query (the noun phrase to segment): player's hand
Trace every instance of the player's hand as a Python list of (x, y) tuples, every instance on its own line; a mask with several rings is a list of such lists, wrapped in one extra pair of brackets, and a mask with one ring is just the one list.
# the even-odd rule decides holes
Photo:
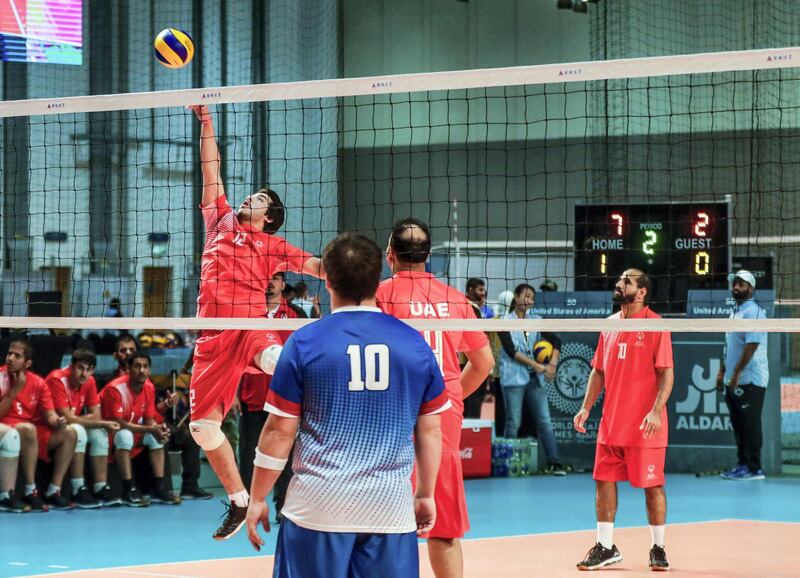
[(186, 108), (193, 111), (199, 120), (203, 123), (212, 123), (212, 118), (207, 105), (188, 105)]
[(574, 429), (580, 433), (586, 433), (585, 424), (589, 416), (589, 411), (583, 407), (573, 418), (573, 423)]
[(116, 422), (112, 421), (107, 421), (103, 422), (103, 427), (106, 431), (110, 433), (114, 433), (120, 430), (120, 424)]
[(548, 382), (554, 382), (556, 375), (556, 366), (552, 364), (548, 364), (545, 369), (545, 377)]
[(258, 532), (258, 525), (261, 524), (267, 534), (270, 530), (269, 517), (269, 508), (265, 501), (250, 500), (246, 518), (246, 525), (249, 540), (256, 551), (260, 551), (261, 546), (265, 545)]
[(646, 439), (650, 439), (656, 435), (660, 430), (662, 426), (661, 422), (661, 418), (658, 413), (651, 411), (645, 417), (639, 428), (643, 433), (643, 437)]
[(164, 401), (167, 408), (171, 408), (176, 406), (180, 400), (180, 394), (176, 392), (170, 392)]
[(68, 423), (65, 417), (64, 416), (60, 416), (55, 420), (55, 425), (57, 429), (64, 429), (67, 427)]
[(170, 436), (169, 429), (167, 425), (162, 423), (156, 426), (156, 436), (159, 442), (163, 443), (168, 441)]
[(734, 372), (731, 376), (730, 380), (728, 381), (727, 385), (731, 390), (735, 390), (738, 386), (739, 375), (738, 372)]
[(238, 396), (239, 395), (236, 395), (233, 400), (230, 411), (237, 417), (241, 415), (241, 402)]
[(415, 515), (417, 526), (417, 535), (420, 536), (431, 531), (436, 521), (436, 506), (433, 497), (427, 498), (423, 498), (415, 497), (414, 502)]

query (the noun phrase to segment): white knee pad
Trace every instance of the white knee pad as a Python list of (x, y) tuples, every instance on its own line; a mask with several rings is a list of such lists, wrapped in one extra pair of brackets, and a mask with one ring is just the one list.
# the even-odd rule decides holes
[(221, 430), (221, 422), (208, 419), (198, 419), (200, 420), (191, 421), (189, 425), (191, 434), (196, 443), (205, 451), (213, 451), (220, 447), (226, 439), (224, 434)]
[(0, 458), (14, 458), (19, 456), (21, 445), (19, 433), (14, 429), (12, 429), (0, 438)]
[(133, 433), (129, 430), (125, 429), (121, 429), (115, 434), (114, 441), (114, 445), (116, 449), (129, 451), (133, 449), (134, 441), (134, 437)]
[(164, 444), (160, 442), (151, 434), (146, 434), (143, 439), (143, 445), (152, 450), (163, 448)]
[(88, 439), (87, 433), (86, 429), (82, 425), (75, 423), (69, 425), (76, 433), (76, 440), (75, 453), (85, 453)]
[(90, 456), (108, 456), (109, 452), (109, 436), (105, 429), (99, 428), (97, 429), (90, 429), (88, 432), (88, 442), (90, 447), (89, 452)]
[(275, 344), (262, 351), (258, 363), (259, 367), (266, 373), (270, 375), (273, 374), (278, 360), (283, 348), (279, 345)]

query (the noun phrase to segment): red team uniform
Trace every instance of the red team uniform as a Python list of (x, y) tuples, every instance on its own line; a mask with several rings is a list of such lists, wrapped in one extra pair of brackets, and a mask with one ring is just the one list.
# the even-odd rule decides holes
[[(212, 204), (201, 207), (207, 233), (202, 259), (200, 291), (198, 298), (198, 318), (237, 317), (267, 317), (266, 290), (273, 273), (283, 271), (299, 273), (311, 255), (287, 243), (283, 238), (257, 230), (239, 222), (223, 194)], [(203, 331), (195, 346), (193, 375), (190, 385), (190, 399), (192, 419), (202, 419), (222, 403), (225, 415), (232, 405), (241, 376), (249, 372), (261, 373), (261, 369), (254, 365), (254, 356), (272, 345), (284, 343), (277, 332), (246, 330)]]
[[(489, 344), (484, 332), (438, 331), (422, 331), (422, 335), (430, 346), (442, 372), (446, 388), (452, 407), (441, 414), (442, 448), (442, 459), (434, 493), (437, 510), (437, 520), (428, 537), (446, 539), (461, 538), (469, 530), (469, 526), (459, 447), (461, 434), (463, 407), (463, 393), (458, 353), (475, 351)], [(432, 274), (425, 272), (400, 271), (390, 279), (381, 283), (376, 294), (378, 305), (384, 312), (400, 319), (446, 318), (459, 319), (476, 319), (474, 311), (464, 294), (437, 280)]]
[[(49, 461), (47, 445), (52, 433), (51, 428), (42, 421), (42, 413), (54, 409), (53, 402), (50, 391), (45, 382), (41, 377), (30, 371), (26, 371), (26, 385), (16, 396), (9, 411), (0, 419), (0, 423), (12, 426), (21, 423), (31, 423), (35, 425), (37, 432), (39, 459)], [(0, 368), (0, 399), (6, 396), (11, 389), (12, 384), (5, 365)]]
[(72, 367), (54, 370), (47, 376), (45, 380), (51, 394), (54, 410), (71, 408), (73, 415), (80, 416), (84, 414), (84, 409), (101, 404), (100, 403), (95, 380), (93, 376), (88, 378), (80, 388), (76, 390), (69, 385), (69, 379), (72, 373)]
[[(122, 419), (134, 424), (143, 424), (145, 419), (156, 419), (157, 415), (155, 400), (155, 386), (148, 378), (138, 395), (131, 390), (128, 383), (128, 376), (124, 375), (117, 378), (107, 384), (103, 389), (100, 395), (101, 413), (103, 419), (108, 420)], [(143, 449), (142, 442), (144, 434), (134, 433), (134, 446), (131, 452), (131, 458), (136, 457)], [(109, 440), (112, 447), (115, 433), (109, 433)]]
[[(643, 488), (664, 485), (664, 466), (668, 435), (667, 411), (665, 407), (661, 413), (662, 428), (654, 437), (645, 439), (639, 427), (647, 414), (651, 411), (658, 393), (656, 368), (670, 368), (674, 366), (670, 332), (615, 332), (601, 332), (592, 366), (604, 374), (604, 398), (602, 416), (599, 428), (593, 479), (600, 481), (630, 481), (632, 486)], [(641, 312), (628, 318), (661, 318), (646, 306)], [(621, 319), (621, 313), (616, 313), (610, 319)]]

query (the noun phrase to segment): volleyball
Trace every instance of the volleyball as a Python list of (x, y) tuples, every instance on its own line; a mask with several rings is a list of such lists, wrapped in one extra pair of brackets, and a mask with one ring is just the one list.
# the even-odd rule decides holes
[(168, 28), (161, 31), (157, 36), (154, 43), (154, 49), (157, 60), (166, 67), (171, 68), (181, 68), (187, 64), (192, 60), (194, 53), (194, 46), (192, 38), (184, 31), (174, 28)]
[(533, 349), (534, 358), (537, 363), (546, 364), (550, 362), (553, 350), (552, 344), (549, 341), (541, 340), (536, 342)]

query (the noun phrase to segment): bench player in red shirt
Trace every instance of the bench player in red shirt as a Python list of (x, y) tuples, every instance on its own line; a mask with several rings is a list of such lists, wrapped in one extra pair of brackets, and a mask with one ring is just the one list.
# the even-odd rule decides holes
[[(42, 378), (29, 370), (32, 363), (33, 349), (27, 341), (16, 339), (10, 342), (5, 366), (0, 367), (0, 422), (12, 427), (19, 433), (21, 448), (19, 462), (25, 481), (24, 502), (35, 512), (47, 512), (50, 506), (56, 509), (71, 509), (71, 504), (61, 493), (61, 484), (72, 459), (77, 439), (77, 432), (68, 426), (66, 419), (56, 415), (49, 389)], [(38, 459), (49, 460), (53, 452), (53, 471), (50, 484), (43, 501), (35, 485), (35, 472)]]
[[(664, 549), (666, 506), (664, 467), (668, 437), (666, 404), (672, 390), (674, 378), (671, 335), (667, 332), (606, 331), (600, 335), (582, 407), (574, 418), (574, 427), (578, 432), (585, 433), (585, 422), (601, 391), (605, 390), (602, 417), (599, 428), (593, 477), (596, 482), (597, 543), (577, 566), (581, 570), (593, 570), (621, 562), (622, 556), (613, 541), (613, 527), (617, 506), (617, 481), (629, 481), (632, 486), (644, 489), (652, 540), (649, 564), (652, 571), (667, 571), (669, 567)], [(652, 282), (645, 273), (637, 269), (628, 269), (621, 275), (614, 289), (613, 300), (622, 307), (611, 319), (661, 318), (646, 305), (652, 292)]]
[[(201, 209), (207, 232), (202, 258), (200, 289), (198, 299), (198, 317), (239, 317), (264, 318), (267, 312), (265, 292), (273, 274), (280, 271), (309, 274), (318, 277), (322, 276), (321, 261), (275, 235), (284, 222), (285, 210), (278, 193), (265, 188), (246, 198), (235, 214), (228, 204), (221, 180), (220, 159), (211, 116), (206, 106), (191, 106), (201, 123), (201, 141), (200, 150), (203, 180)], [(213, 537), (222, 541), (232, 537), (245, 522), (249, 497), (237, 467), (232, 447), (221, 431), (221, 423), (233, 404), (241, 377), (247, 372), (272, 374), (283, 343), (277, 332), (227, 330), (223, 331), (203, 331), (195, 346), (193, 376), (190, 384), (191, 434), (202, 449), (230, 498), (229, 511)]]
[(94, 493), (86, 486), (84, 476), (86, 447), (90, 445), (90, 456), (94, 472), (106, 472), (109, 449), (108, 434), (120, 430), (119, 423), (101, 420), (100, 403), (96, 383), (93, 376), (96, 365), (96, 355), (87, 349), (78, 349), (73, 352), (69, 367), (52, 371), (45, 380), (50, 391), (56, 413), (65, 418), (69, 426), (76, 431), (77, 437), (75, 451), (70, 468), (70, 479), (72, 487), (72, 500), (78, 508), (94, 508), (117, 503), (111, 496), (111, 490), (105, 482), (95, 482)]
[[(463, 400), (471, 394), (483, 383), (494, 365), (494, 360), (487, 337), (483, 332), (439, 331), (423, 331), (422, 335), (431, 347), (441, 370), (452, 407), (441, 414), (442, 457), (434, 494), (437, 512), (435, 525), (428, 535), (428, 548), (431, 565), (437, 578), (463, 576), (463, 559), (460, 540), (469, 529), (469, 525), (459, 449), (463, 416)], [(424, 222), (409, 217), (394, 224), (387, 249), (386, 258), (394, 276), (380, 284), (376, 297), (378, 305), (384, 312), (401, 319), (426, 318), (475, 319), (475, 313), (465, 295), (441, 282), (424, 270), (431, 248), (430, 229)], [(462, 371), (458, 358), (459, 351), (466, 355), (468, 362)]]

